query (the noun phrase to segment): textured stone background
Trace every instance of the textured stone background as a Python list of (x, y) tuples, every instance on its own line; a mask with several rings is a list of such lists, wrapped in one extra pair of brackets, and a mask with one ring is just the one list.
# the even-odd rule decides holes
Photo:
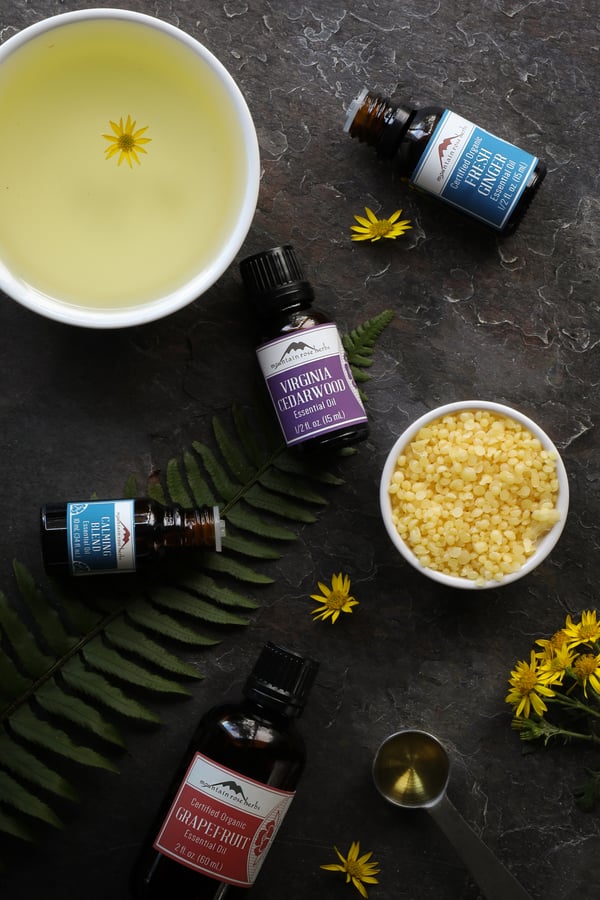
[[(261, 606), (248, 628), (225, 635), (220, 647), (191, 656), (205, 675), (190, 702), (157, 704), (165, 724), (157, 733), (132, 729), (118, 775), (75, 773), (83, 802), (65, 812), (67, 827), (35, 849), (19, 849), (0, 889), (5, 900), (126, 900), (128, 873), (155, 807), (201, 711), (238, 687), (265, 639), (286, 641), (322, 660), (321, 672), (303, 722), (310, 758), (301, 789), (252, 895), (256, 898), (346, 898), (353, 889), (318, 867), (356, 839), (381, 862), (380, 884), (369, 890), (372, 900), (473, 900), (480, 895), (452, 850), (427, 815), (405, 813), (383, 804), (370, 782), (371, 759), (383, 737), (402, 726), (421, 726), (438, 734), (452, 753), (451, 800), (536, 899), (592, 900), (600, 885), (599, 817), (578, 811), (571, 793), (591, 757), (569, 748), (523, 756), (504, 701), (507, 675), (517, 659), (527, 658), (533, 641), (597, 602), (599, 530), (598, 128), (597, 124), (598, 4), (593, 0), (460, 0), (309, 0), (125, 3), (181, 27), (213, 51), (238, 81), (254, 117), (261, 149), (262, 175), (258, 212), (239, 257), (286, 241), (295, 244), (320, 300), (345, 332), (389, 307), (397, 314), (377, 346), (368, 395), (370, 442), (341, 468), (347, 483), (272, 571), (275, 585), (255, 592)], [(131, 471), (141, 478), (209, 433), (211, 414), (227, 412), (233, 400), (251, 404), (256, 378), (251, 316), (244, 306), (237, 267), (233, 266), (206, 296), (163, 322), (114, 333), (81, 331), (37, 317), (3, 296), (0, 333), (0, 426), (5, 514), (0, 545), (0, 585), (14, 593), (10, 561), (17, 556), (41, 579), (36, 521), (38, 504), (49, 499), (118, 494)], [(430, 582), (400, 562), (382, 529), (376, 500), (381, 466), (395, 435), (419, 415), (440, 402), (483, 397), (517, 406), (549, 432), (564, 457), (571, 487), (571, 508), (565, 531), (552, 556), (534, 574), (501, 591), (454, 593)], [(342, 134), (346, 106), (363, 84), (418, 104), (443, 104), (546, 159), (549, 175), (516, 236), (503, 240), (405, 189), (373, 152)], [(309, 593), (340, 568), (349, 573), (360, 607), (335, 626), (311, 622)], [(348, 229), (366, 204), (385, 217), (401, 206), (415, 227), (399, 241), (352, 245)], [(49, 15), (102, 3), (2, 0), (0, 40)], [(2, 140), (19, 140), (3, 129)]]

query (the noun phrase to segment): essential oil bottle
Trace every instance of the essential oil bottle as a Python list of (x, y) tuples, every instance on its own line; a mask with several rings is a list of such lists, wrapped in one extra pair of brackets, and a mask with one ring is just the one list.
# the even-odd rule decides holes
[(151, 568), (195, 549), (206, 548), (221, 551), (226, 524), (221, 520), (218, 506), (184, 509), (175, 505), (167, 507), (150, 498), (53, 503), (45, 504), (39, 512), (43, 563), (46, 571), (51, 576), (72, 576), (133, 572)]
[(345, 132), (374, 148), (382, 158), (393, 160), (400, 177), (408, 180), (410, 186), (444, 202), (504, 235), (513, 233), (546, 174), (546, 165), (539, 158), (496, 136), (448, 109), (438, 106), (430, 106), (419, 109), (391, 101), (364, 88), (352, 102), (348, 110)]
[(257, 357), (287, 446), (300, 446), (304, 449), (325, 448), (337, 449), (354, 444), (366, 438), (369, 432), (366, 413), (346, 356), (338, 329), (328, 315), (312, 306), (315, 294), (311, 285), (305, 278), (292, 247), (285, 244), (246, 258), (240, 264), (241, 275), (248, 296), (260, 320), (260, 343), (257, 349)]
[(270, 642), (264, 646), (246, 682), (241, 701), (219, 705), (206, 712), (199, 723), (157, 815), (156, 822), (134, 868), (131, 885), (134, 900), (219, 900), (245, 896), (254, 882), (294, 796), (305, 762), (305, 744), (294, 722), (300, 716), (317, 673), (319, 663)]

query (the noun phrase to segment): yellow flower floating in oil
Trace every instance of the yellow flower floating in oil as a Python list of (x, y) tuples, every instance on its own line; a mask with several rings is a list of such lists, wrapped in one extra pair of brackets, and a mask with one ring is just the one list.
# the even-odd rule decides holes
[(118, 124), (110, 119), (110, 123), (113, 133), (101, 135), (111, 143), (105, 150), (105, 156), (107, 160), (119, 153), (118, 166), (125, 160), (132, 169), (132, 159), (140, 166), (139, 153), (148, 153), (143, 145), (148, 143), (153, 139), (143, 136), (147, 130), (148, 126), (136, 130), (136, 120), (132, 120), (129, 114), (124, 126), (122, 116)]

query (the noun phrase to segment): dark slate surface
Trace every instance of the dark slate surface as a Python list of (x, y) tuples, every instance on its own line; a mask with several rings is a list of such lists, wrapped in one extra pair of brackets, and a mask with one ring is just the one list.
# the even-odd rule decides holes
[[(129, 729), (119, 775), (75, 772), (82, 803), (64, 810), (65, 831), (49, 833), (38, 848), (14, 850), (15, 863), (0, 887), (5, 900), (125, 900), (127, 875), (158, 799), (202, 709), (237, 688), (265, 639), (284, 641), (322, 660), (321, 672), (302, 725), (309, 744), (309, 764), (299, 793), (254, 891), (254, 898), (341, 898), (357, 893), (320, 866), (355, 840), (373, 851), (383, 870), (371, 898), (475, 900), (479, 893), (450, 847), (426, 814), (400, 812), (382, 802), (370, 782), (371, 759), (383, 737), (402, 726), (420, 726), (439, 734), (454, 759), (449, 795), (466, 819), (535, 897), (590, 900), (600, 886), (600, 832), (597, 816), (578, 811), (571, 793), (591, 757), (568, 748), (524, 756), (504, 702), (507, 675), (517, 659), (527, 658), (532, 642), (596, 603), (599, 547), (598, 385), (600, 380), (597, 281), (598, 254), (597, 3), (592, 2), (382, 0), (158, 2), (128, 4), (188, 30), (223, 61), (245, 94), (257, 127), (263, 168), (258, 211), (240, 256), (283, 242), (293, 242), (324, 305), (346, 331), (389, 307), (397, 314), (378, 344), (367, 393), (372, 430), (368, 444), (342, 466), (346, 484), (271, 571), (276, 583), (254, 593), (261, 605), (248, 628), (226, 634), (218, 648), (189, 655), (205, 676), (188, 702), (157, 703), (165, 724), (160, 730)], [(251, 404), (256, 378), (249, 313), (244, 307), (236, 265), (206, 296), (163, 322), (113, 333), (78, 330), (42, 319), (3, 296), (0, 347), (3, 374), (0, 401), (4, 520), (0, 551), (0, 584), (13, 597), (12, 558), (19, 558), (42, 580), (36, 530), (37, 505), (46, 499), (118, 494), (131, 471), (141, 479), (210, 431), (211, 414), (227, 412), (232, 400)], [(418, 415), (444, 401), (483, 397), (512, 404), (539, 422), (553, 438), (566, 461), (572, 497), (567, 527), (551, 558), (527, 578), (501, 591), (455, 593), (430, 582), (399, 561), (382, 528), (377, 497), (380, 469), (394, 437)], [(404, 189), (370, 151), (342, 133), (345, 106), (363, 84), (417, 103), (442, 103), (545, 158), (550, 173), (518, 233), (505, 241)], [(334, 626), (311, 621), (309, 593), (340, 569), (348, 572), (360, 607)], [(400, 206), (415, 226), (405, 237), (378, 245), (351, 244), (348, 229), (365, 204), (387, 216)], [(0, 38), (71, 6), (55, 0), (4, 0), (0, 14)]]

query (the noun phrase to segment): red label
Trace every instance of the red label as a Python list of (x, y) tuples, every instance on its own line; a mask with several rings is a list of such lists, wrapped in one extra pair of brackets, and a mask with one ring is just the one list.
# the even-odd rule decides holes
[(196, 753), (172, 804), (154, 844), (155, 849), (190, 868), (224, 882), (249, 888), (254, 881), (294, 795), (252, 780), (214, 762), (200, 753)]

